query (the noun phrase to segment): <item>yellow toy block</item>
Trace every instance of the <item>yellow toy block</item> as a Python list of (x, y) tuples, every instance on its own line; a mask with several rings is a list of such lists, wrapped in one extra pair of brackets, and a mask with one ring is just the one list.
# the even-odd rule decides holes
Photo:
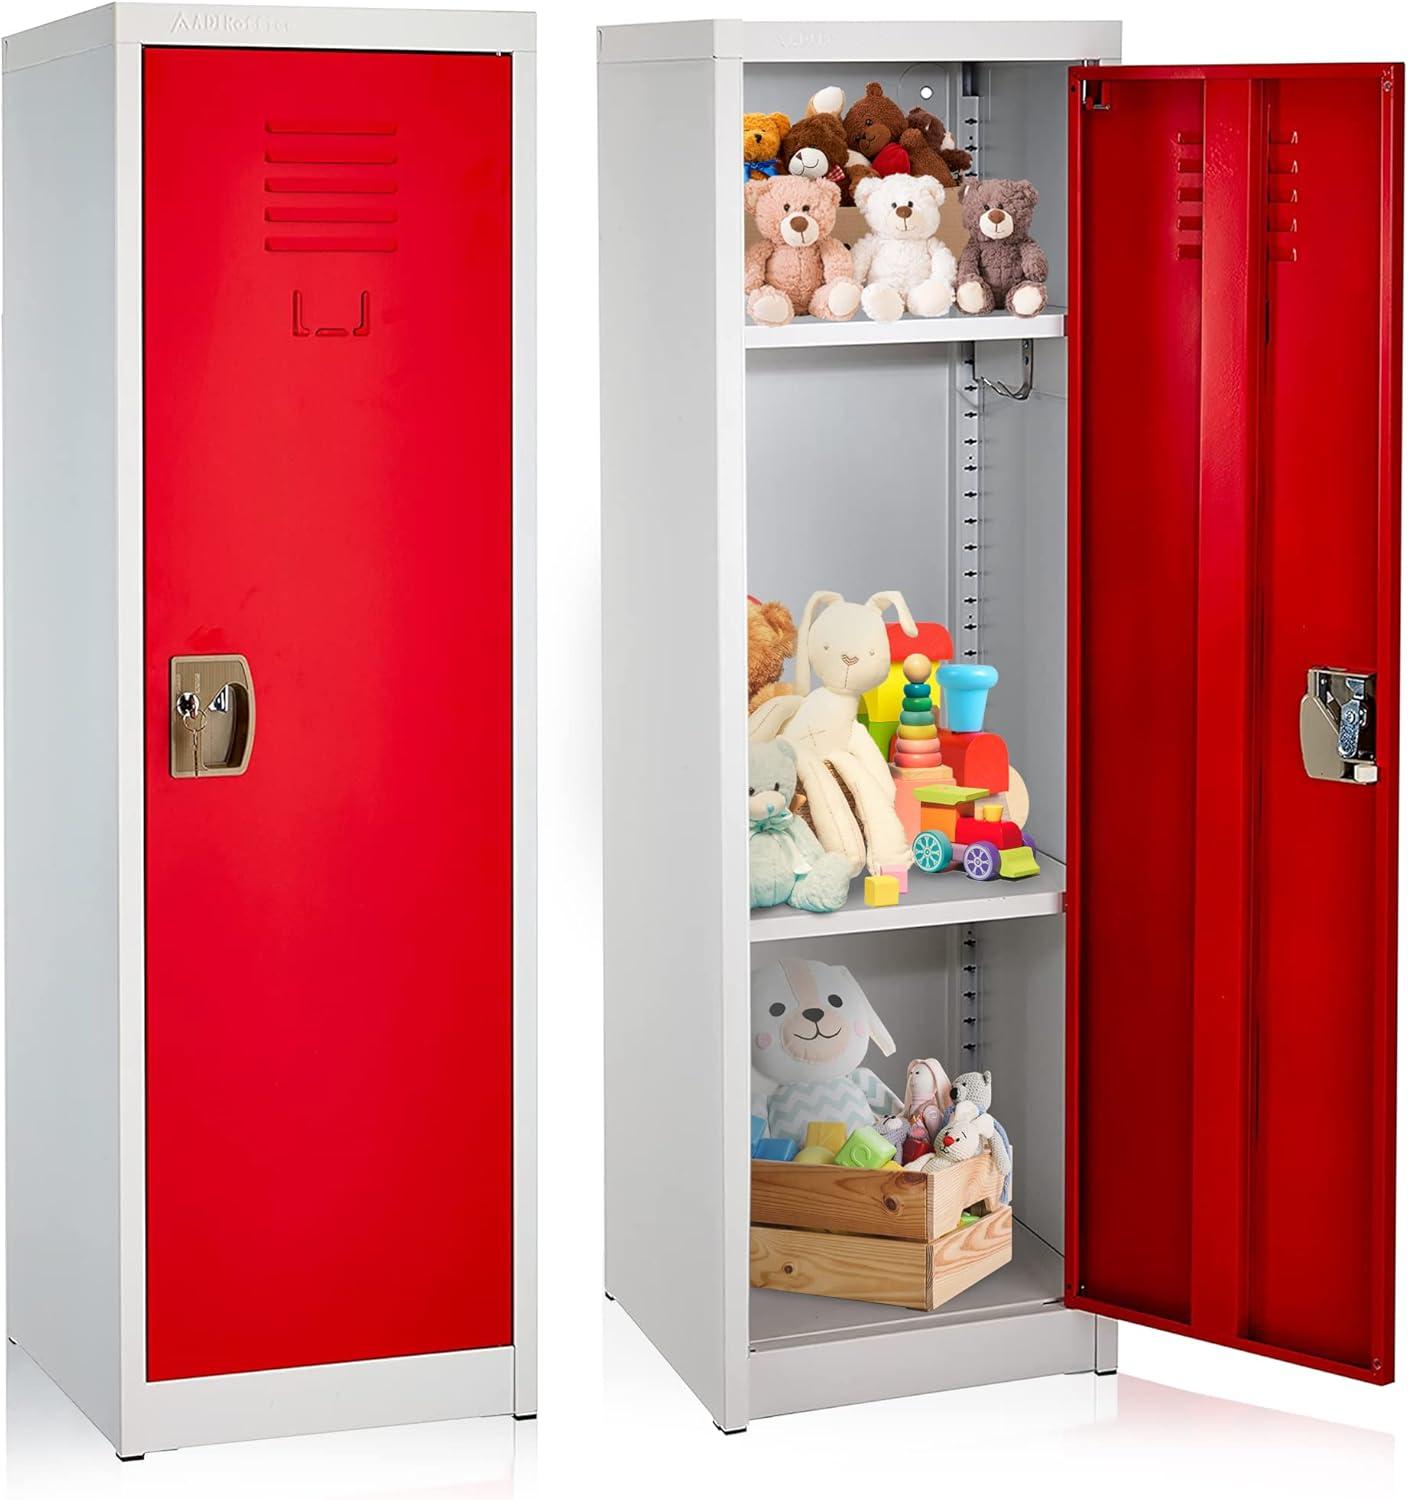
[[(904, 671), (903, 663), (893, 663), (884, 682), (861, 696), (867, 717), (871, 722), (898, 721), (900, 717), (905, 684), (908, 679)], [(941, 700), (936, 666), (929, 676), (933, 708), (937, 715)]]
[(850, 1132), (848, 1126), (842, 1122), (824, 1121), (815, 1121), (808, 1124), (805, 1139), (804, 1150), (819, 1148), (827, 1151), (833, 1156), (844, 1144)]
[(805, 1146), (796, 1155), (793, 1160), (799, 1164), (828, 1165), (834, 1164), (835, 1152), (819, 1146)]
[(899, 882), (894, 876), (876, 875), (866, 877), (864, 887), (864, 901), (866, 905), (874, 907), (893, 906), (899, 903)]
[(1000, 803), (986, 803), (978, 806), (974, 809), (976, 816), (981, 820), (993, 822), (998, 822), (1002, 820), (1003, 808)]
[(906, 1170), (899, 1161), (892, 1158), (892, 1159), (882, 1164), (879, 1170), (890, 1171), (901, 1171)]

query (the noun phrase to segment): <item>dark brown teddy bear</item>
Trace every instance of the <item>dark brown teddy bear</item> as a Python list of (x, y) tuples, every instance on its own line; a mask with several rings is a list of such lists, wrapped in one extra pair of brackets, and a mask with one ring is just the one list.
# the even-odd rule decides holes
[(824, 179), (834, 182), (841, 190), (843, 204), (853, 204), (853, 186), (859, 176), (875, 175), (869, 167), (857, 167), (853, 173), (847, 172), (848, 150), (844, 128), (838, 115), (818, 112), (798, 120), (783, 138), (779, 155), (781, 173), (813, 179)]
[[(941, 119), (923, 108), (915, 107), (910, 110), (907, 118), (910, 128), (920, 130), (929, 146), (938, 154), (950, 170), (954, 183), (971, 168), (972, 158), (970, 153), (957, 147), (953, 137)], [(951, 184), (944, 182), (946, 187)]]
[(982, 314), (1001, 304), (1011, 313), (1028, 318), (1040, 313), (1047, 303), (1048, 258), (1028, 231), (1039, 194), (1030, 182), (994, 179), (970, 184), (962, 201), (962, 219), (970, 237), (958, 261), (955, 301), (963, 313)]
[(885, 96), (879, 82), (867, 84), (866, 92), (847, 112), (844, 123), (847, 144), (865, 156), (881, 177), (904, 173), (915, 177), (932, 176), (948, 189), (955, 185), (954, 175), (944, 159), (927, 140), (922, 130), (911, 125), (899, 106)]

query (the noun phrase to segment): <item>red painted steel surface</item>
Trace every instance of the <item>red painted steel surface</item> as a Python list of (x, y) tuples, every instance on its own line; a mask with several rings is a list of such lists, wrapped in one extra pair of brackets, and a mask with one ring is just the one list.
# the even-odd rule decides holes
[[(1191, 1182), (1187, 1105), (1193, 1080), (1191, 977), (1193, 894), (1189, 824), (1196, 796), (1190, 734), (1195, 667), (1200, 313), (1199, 262), (1174, 252), (1197, 237), (1177, 230), (1178, 217), (1196, 209), (1196, 174), (1179, 173), (1175, 137), (1201, 133), (1201, 89), (1178, 81), (1126, 90), (1117, 82), (1104, 86), (1111, 109), (1087, 114), (1072, 223), (1077, 237), (1071, 322), (1079, 368), (1079, 416), (1072, 430), (1081, 476), (1073, 485), (1071, 675), (1079, 700), (1072, 708), (1071, 859), (1080, 874), (1069, 899), (1070, 950), (1080, 969), (1072, 978), (1072, 1155), (1078, 1155), (1080, 1177), (1067, 1231), (1080, 1250), (1067, 1261), (1072, 1290), (1165, 1317), (1186, 1318), (1189, 1306)], [(1136, 811), (1136, 839), (1111, 836)]]
[[(484, 148), (483, 120), (511, 118), (511, 60), (496, 57), (203, 49), (145, 51), (146, 1022), (148, 1375), (155, 1380), (508, 1344), (511, 1328), (511, 226), (505, 155)], [(257, 737), (246, 776), (177, 781), (168, 774), (170, 657), (244, 652), (256, 683)], [(338, 239), (395, 240), (395, 249), (268, 252), (265, 231), (318, 239), (334, 205)], [(267, 181), (300, 175), (336, 182), (337, 197), (266, 191)], [(342, 210), (374, 204), (366, 225)], [(317, 208), (302, 225), (286, 209)]]
[[(1068, 1303), (1380, 1383), (1392, 1378), (1394, 1117), (1403, 70), (1363, 65), (1276, 69), (1076, 70), (1072, 93), (1073, 263), (1071, 504), (1073, 521), (1072, 725), (1073, 891), (1069, 1026)], [(1100, 732), (1112, 728), (1101, 701), (1105, 643), (1091, 638), (1101, 608), (1128, 593), (1126, 578), (1100, 563), (1093, 523), (1109, 481), (1107, 416), (1120, 453), (1128, 414), (1102, 354), (1103, 283), (1093, 234), (1119, 201), (1105, 137), (1128, 133), (1172, 86), (1197, 89), (1205, 169), (1199, 227), (1203, 337), (1197, 420), (1199, 528), (1192, 580), (1174, 575), (1156, 599), (1196, 608), (1197, 675), (1177, 685), (1190, 697), (1189, 743), (1199, 796), (1183, 832), (1184, 865), (1194, 873), (1192, 1088), (1184, 1124), (1218, 1141), (1216, 1171), (1198, 1166), (1189, 1180), (1186, 1306), (1154, 1306), (1165, 1285), (1126, 1234), (1125, 1213), (1147, 1231), (1147, 1193), (1129, 1186), (1092, 1130), (1109, 1119), (1088, 1100), (1104, 1088), (1111, 1023), (1126, 1041), (1144, 1087), (1162, 1088), (1168, 1066), (1147, 1016), (1148, 985), (1117, 993), (1094, 945), (1119, 940), (1107, 906), (1097, 910)], [(1311, 781), (1301, 768), (1296, 711), (1312, 664), (1378, 673), (1381, 780), (1373, 789)], [(1372, 210), (1362, 242), (1348, 255), (1338, 211), (1347, 198)], [(1312, 1127), (1352, 1076), (1333, 1134)], [(1154, 944), (1142, 956), (1151, 973), (1183, 956)], [(1181, 143), (1147, 140), (1149, 172)], [(1134, 1258), (1121, 1283), (1105, 1273), (1115, 1249)], [(1081, 81), (1088, 82), (1107, 111), (1081, 108)]]

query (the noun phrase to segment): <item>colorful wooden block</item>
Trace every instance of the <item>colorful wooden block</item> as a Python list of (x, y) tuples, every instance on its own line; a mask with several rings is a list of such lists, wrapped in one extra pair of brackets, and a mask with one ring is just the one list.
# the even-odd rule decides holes
[(766, 1135), (767, 1123), (765, 1118), (755, 1115), (750, 1115), (751, 1129), (751, 1149), (755, 1151), (760, 1140)]
[(875, 907), (897, 906), (899, 899), (899, 883), (893, 875), (882, 875), (866, 876), (864, 884), (864, 901), (866, 905)]
[(881, 875), (893, 877), (898, 882), (898, 890), (900, 895), (908, 894), (908, 886), (909, 866), (895, 865), (881, 867)]
[(754, 1146), (753, 1155), (756, 1159), (786, 1162), (792, 1160), (797, 1153), (796, 1143), (789, 1137), (780, 1138), (764, 1137)]
[(794, 1159), (797, 1164), (810, 1165), (832, 1165), (835, 1161), (835, 1152), (820, 1146), (804, 1146), (796, 1155)]
[(843, 1122), (825, 1121), (815, 1121), (808, 1124), (805, 1137), (805, 1148), (824, 1148), (834, 1156), (844, 1145), (849, 1133), (847, 1126)]
[(877, 1169), (896, 1155), (896, 1147), (884, 1138), (872, 1127), (862, 1126), (850, 1135), (836, 1155), (835, 1165), (871, 1169)]
[(951, 766), (960, 782), (984, 787), (994, 793), (1007, 791), (1009, 786), (1009, 753), (1005, 741), (1000, 735), (988, 732), (957, 733), (941, 728), (938, 737), (945, 762)]

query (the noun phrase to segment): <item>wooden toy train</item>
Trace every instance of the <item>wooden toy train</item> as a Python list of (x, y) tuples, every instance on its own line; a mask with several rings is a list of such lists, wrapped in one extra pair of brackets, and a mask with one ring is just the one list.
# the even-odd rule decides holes
[[(984, 665), (954, 664), (950, 633), (940, 624), (920, 623), (918, 638), (907, 636), (897, 624), (888, 627), (893, 666), (885, 682), (864, 696), (860, 715), (890, 765), (896, 788), (896, 810), (910, 839), (917, 869), (930, 874), (960, 867), (972, 880), (1018, 879), (1040, 873), (1032, 842), (1023, 831), (1029, 807), (1025, 784), (1010, 763), (1005, 740), (982, 727), (988, 690), (998, 681), (995, 669)], [(938, 709), (943, 693), (948, 694), (948, 728), (940, 727)]]

